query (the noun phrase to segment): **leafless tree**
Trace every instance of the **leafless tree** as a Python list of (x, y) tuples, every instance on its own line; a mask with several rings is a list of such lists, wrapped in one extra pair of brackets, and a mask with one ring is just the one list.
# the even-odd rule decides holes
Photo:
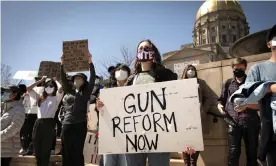
[(129, 51), (129, 49), (123, 46), (122, 48), (121, 46), (121, 53), (123, 60), (122, 58), (122, 63), (123, 63), (129, 66), (132, 66), (132, 64), (134, 60), (135, 56)]
[(130, 67), (132, 67), (135, 56), (129, 51), (129, 49), (123, 46), (120, 48), (121, 54), (121, 56), (119, 57), (110, 56), (105, 58), (107, 59), (103, 59), (97, 64), (100, 64), (100, 67), (98, 68), (99, 74), (103, 76), (104, 77), (108, 77), (108, 75), (109, 75), (107, 71), (108, 67), (113, 66), (114, 66), (118, 63), (123, 63), (129, 66)]
[(9, 65), (1, 64), (1, 86), (6, 86), (10, 84), (11, 84), (12, 80), (12, 78), (11, 67)]

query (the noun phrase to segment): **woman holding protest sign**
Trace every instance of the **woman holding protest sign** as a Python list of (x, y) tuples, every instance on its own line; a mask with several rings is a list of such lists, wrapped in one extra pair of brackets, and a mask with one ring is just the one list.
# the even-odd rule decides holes
[[(157, 82), (161, 82), (175, 80), (177, 79), (177, 75), (170, 70), (165, 68), (161, 63), (161, 56), (158, 50), (154, 44), (149, 40), (142, 40), (138, 45), (137, 50), (137, 54), (135, 62), (134, 70), (134, 74), (127, 79), (126, 85), (135, 85), (152, 83)], [(146, 166), (146, 162), (148, 157), (148, 166), (169, 166), (170, 162), (170, 154), (166, 152), (164, 153), (140, 153), (126, 154), (126, 161), (127, 165), (132, 166)], [(185, 152), (192, 154), (194, 150), (188, 147)]]
[[(210, 99), (207, 97), (208, 91), (207, 93), (208, 87), (205, 81), (200, 79), (198, 79), (197, 76), (197, 72), (195, 66), (191, 65), (187, 65), (183, 72), (182, 77), (182, 79), (186, 79), (197, 78), (197, 80), (198, 80), (199, 88), (199, 98), (201, 105), (201, 116), (202, 124), (204, 124), (206, 112), (210, 109), (211, 105), (208, 103), (210, 103)], [(198, 151), (195, 152), (197, 153), (191, 154), (193, 155), (183, 152), (183, 157), (185, 165), (186, 166), (197, 166), (197, 160), (200, 152)], [(203, 132), (208, 132), (207, 128), (205, 127), (206, 125), (202, 125), (203, 128)]]
[(62, 84), (64, 89), (65, 95), (63, 99), (64, 108), (65, 116), (64, 114), (63, 126), (61, 135), (62, 143), (62, 166), (84, 166), (84, 159), (83, 152), (84, 144), (87, 132), (87, 118), (86, 118), (90, 96), (94, 87), (95, 79), (96, 76), (91, 54), (87, 54), (89, 61), (88, 61), (90, 68), (90, 78), (88, 83), (87, 76), (82, 73), (78, 73), (72, 77), (73, 84), (70, 84), (67, 78), (65, 73), (63, 64), (64, 60), (63, 55), (61, 58), (61, 72)]
[[(38, 166), (47, 166), (49, 165), (51, 150), (51, 146), (54, 138), (55, 132), (55, 125), (56, 123), (54, 118), (58, 107), (63, 95), (62, 85), (57, 80), (51, 79), (45, 79), (48, 77), (44, 76), (42, 79), (31, 85), (27, 89), (28, 93), (33, 96), (36, 96), (38, 103), (38, 108), (39, 106), (37, 117), (38, 118), (35, 123), (33, 130), (33, 140), (36, 160)], [(45, 82), (42, 96), (32, 89), (43, 82)]]
[[(110, 84), (110, 86), (106, 88), (120, 87), (124, 86), (126, 82), (128, 77), (129, 77), (131, 72), (130, 68), (127, 65), (123, 64), (119, 64), (121, 65), (117, 65), (115, 71), (115, 78), (117, 82), (117, 84), (115, 85)], [(125, 155), (121, 154), (106, 154), (108, 155), (104, 155), (104, 166), (126, 166), (126, 160)], [(103, 103), (98, 99), (96, 103), (97, 108), (99, 111), (102, 106), (103, 108)]]

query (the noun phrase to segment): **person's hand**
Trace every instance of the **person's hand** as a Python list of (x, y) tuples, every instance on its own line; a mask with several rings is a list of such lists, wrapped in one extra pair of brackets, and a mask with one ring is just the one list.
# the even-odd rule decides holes
[(40, 82), (44, 82), (47, 78), (47, 76), (43, 76), (40, 81)]
[(87, 55), (88, 55), (88, 62), (91, 63), (92, 63), (92, 56), (89, 51)]
[(193, 148), (189, 147), (187, 147), (183, 152), (191, 155), (195, 153), (196, 152)]
[(242, 112), (247, 109), (247, 105), (241, 105), (243, 106), (237, 105), (234, 107), (234, 110), (237, 112)]
[(273, 83), (270, 87), (270, 91), (275, 94), (276, 94), (276, 82), (274, 85)]
[(28, 93), (24, 93), (23, 96), (25, 97), (30, 95)]
[(61, 58), (60, 56), (61, 62), (62, 65), (64, 61), (64, 54), (62, 54)]
[(97, 98), (96, 101), (96, 106), (99, 111), (104, 105), (104, 103), (99, 99), (101, 98)]
[(224, 106), (222, 104), (218, 104), (217, 109), (218, 107), (219, 112), (223, 115), (225, 115), (226, 114), (224, 110)]

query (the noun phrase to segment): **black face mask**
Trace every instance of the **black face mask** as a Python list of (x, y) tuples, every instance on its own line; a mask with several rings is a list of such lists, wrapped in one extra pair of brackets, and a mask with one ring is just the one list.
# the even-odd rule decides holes
[(241, 69), (237, 69), (233, 71), (235, 77), (240, 78), (244, 77), (245, 75), (245, 71)]

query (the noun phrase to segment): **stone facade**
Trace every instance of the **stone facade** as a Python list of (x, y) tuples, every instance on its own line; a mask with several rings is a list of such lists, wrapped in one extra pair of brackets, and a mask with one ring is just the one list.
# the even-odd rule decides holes
[(182, 45), (182, 49), (178, 51), (171, 54), (165, 55), (167, 56), (163, 58), (163, 63), (167, 68), (171, 68), (176, 74), (177, 72), (179, 79), (181, 76), (183, 71), (186, 66), (186, 65), (191, 64), (196, 65), (206, 63), (223, 60), (228, 58), (227, 54), (225, 54), (222, 48), (216, 43), (212, 43), (214, 44), (208, 44), (202, 45), (196, 48), (184, 47)]
[[(178, 65), (181, 64), (199, 64), (218, 61), (233, 58), (233, 56), (229, 54), (229, 49), (231, 45), (239, 39), (249, 34), (249, 27), (242, 9), (239, 3), (235, 0), (226, 1), (216, 0), (206, 0), (201, 6), (198, 11), (196, 15), (196, 19), (193, 32), (193, 43), (185, 44), (181, 46), (180, 50), (173, 51), (163, 54), (163, 65), (170, 67), (176, 64), (178, 69), (174, 70), (179, 76), (179, 70), (183, 70), (186, 65)], [(192, 53), (191, 49), (195, 49)], [(178, 67), (182, 66), (182, 69)], [(201, 52), (198, 50), (202, 50)]]
[(195, 46), (213, 43), (219, 43), (223, 47), (228, 47), (237, 40), (249, 34), (249, 27), (242, 9), (239, 3), (236, 0), (228, 1), (206, 0), (198, 10), (193, 33), (193, 42)]
[[(206, 120), (204, 124), (202, 124), (203, 128), (204, 145), (204, 151), (200, 153), (199, 161), (198, 162), (198, 166), (227, 166), (228, 149), (227, 140), (227, 128), (225, 123), (222, 119), (218, 119), (218, 122), (214, 123), (214, 117), (206, 114)], [(232, 78), (233, 74), (231, 66), (232, 59), (230, 60), (226, 60), (208, 63), (200, 64), (196, 66), (199, 78), (205, 81), (209, 87), (208, 90), (208, 97), (212, 99), (210, 103), (212, 106), (209, 111), (216, 113), (218, 113), (216, 102), (221, 92), (221, 88), (223, 84), (227, 79)], [(248, 65), (247, 72), (254, 64), (262, 62), (269, 59), (272, 53), (262, 53), (264, 54), (253, 55), (245, 57), (244, 58), (248, 61)], [(240, 159), (240, 166), (246, 166), (246, 160), (244, 148), (243, 148)], [(168, 67), (173, 70), (169, 65)]]

